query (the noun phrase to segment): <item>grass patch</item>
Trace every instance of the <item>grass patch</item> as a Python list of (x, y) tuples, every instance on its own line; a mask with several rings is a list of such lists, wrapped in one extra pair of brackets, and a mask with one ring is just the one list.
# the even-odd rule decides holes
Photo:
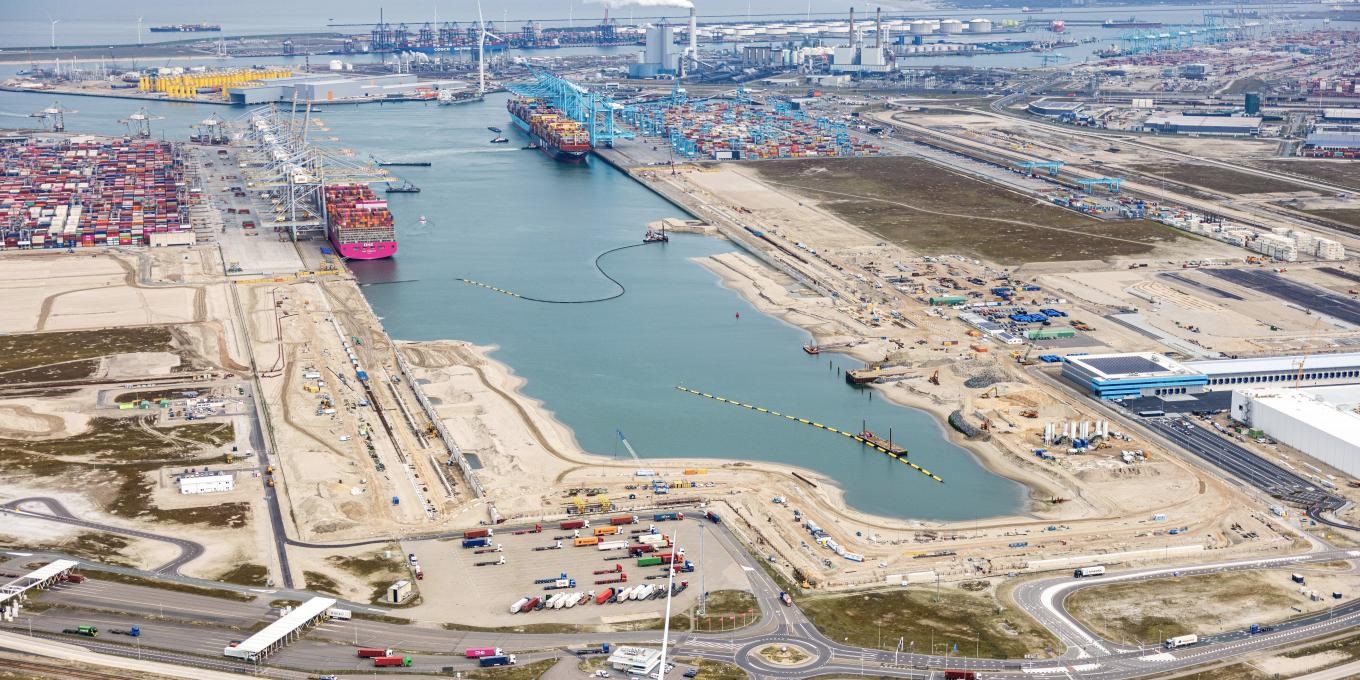
[(1091, 260), (1143, 254), (1181, 237), (1168, 227), (1147, 220), (1098, 220), (942, 168), (922, 160), (904, 157), (876, 157), (853, 159), (805, 159), (769, 161), (751, 165), (767, 181), (779, 183), (776, 189), (797, 191), (839, 217), (889, 240), (927, 254), (968, 253), (1002, 264), (1075, 260)]
[(314, 571), (304, 571), (303, 574), (306, 588), (313, 591), (339, 597), (341, 589), (338, 583), (328, 576)]
[(1289, 594), (1260, 574), (1240, 573), (1174, 578), (1162, 588), (1150, 589), (1139, 583), (1121, 583), (1082, 589), (1069, 596), (1065, 603), (1074, 616), (1108, 639), (1155, 643), (1173, 636), (1194, 633), (1204, 635), (1246, 626), (1225, 612), (1246, 612), (1287, 611), (1294, 601)]
[(553, 634), (576, 633), (589, 633), (594, 632), (594, 627), (571, 624), (545, 623), (528, 624), (519, 626), (497, 627), (482, 627), (446, 622), (441, 624), (442, 629), (453, 631), (502, 633), (542, 633)]
[(714, 661), (702, 658), (677, 658), (676, 662), (696, 667), (699, 671), (694, 680), (745, 680), (750, 677), (745, 671), (738, 667), (729, 663)]
[(94, 359), (63, 362), (32, 368), (0, 373), (0, 385), (79, 380), (92, 376), (98, 368), (100, 360)]
[(115, 498), (107, 507), (107, 512), (129, 518), (146, 517), (159, 522), (173, 522), (183, 524), (203, 524), (237, 529), (244, 528), (248, 522), (250, 504), (246, 502), (221, 503), (213, 505), (166, 510), (153, 506), (150, 499), (153, 483), (142, 474), (133, 474), (157, 469), (157, 465), (123, 466), (116, 469), (124, 473)]
[(994, 599), (955, 593), (942, 593), (937, 603), (933, 591), (897, 589), (852, 595), (803, 598), (798, 605), (822, 633), (835, 641), (873, 648), (894, 646), (899, 636), (918, 653), (929, 653), (931, 644), (958, 644), (961, 652), (985, 658), (1017, 658), (1055, 648), (1057, 642), (1027, 619), (998, 605)]
[(462, 677), (472, 680), (536, 680), (544, 675), (560, 661), (553, 658), (520, 665), (462, 671)]
[(1340, 651), (1348, 655), (1348, 660), (1360, 657), (1360, 634), (1331, 640), (1300, 649), (1292, 650), (1280, 654), (1287, 658), (1298, 658), (1329, 651)]
[(112, 565), (130, 567), (135, 565), (123, 558), (122, 551), (129, 545), (129, 541), (121, 536), (115, 534), (95, 532), (96, 533), (83, 533), (63, 545), (62, 549), (69, 554), (80, 559), (90, 560)]
[(267, 586), (269, 581), (269, 571), (266, 566), (248, 563), (243, 563), (230, 570), (219, 575), (216, 580), (240, 585), (253, 586)]
[(1283, 160), (1257, 161), (1250, 163), (1254, 167), (1295, 175), (1353, 189), (1360, 190), (1360, 161), (1338, 159), (1332, 160), (1318, 159), (1316, 160)]
[(758, 611), (754, 594), (744, 590), (719, 590), (710, 592), (706, 604), (706, 613), (702, 616), (696, 615), (697, 603), (685, 612), (671, 616), (671, 630), (689, 631), (693, 621), (693, 631), (709, 631), (730, 630), (748, 625), (757, 619)]
[(1303, 212), (1341, 224), (1343, 230), (1352, 233), (1360, 233), (1360, 209), (1318, 209), (1314, 210), (1305, 210)]
[(413, 622), (410, 619), (386, 615), (351, 611), (351, 618), (356, 619), (398, 625), (409, 625)]
[(380, 554), (376, 554), (370, 557), (354, 556), (330, 556), (326, 558), (327, 562), (343, 570), (360, 577), (367, 577), (377, 574), (389, 574), (395, 577), (399, 577), (401, 573), (401, 567), (406, 563), (399, 556), (401, 552), (399, 547), (394, 544), (388, 548), (393, 551), (393, 558), (385, 558)]
[(114, 399), (114, 403), (132, 403), (144, 401), (156, 402), (161, 399), (168, 399), (172, 400), (184, 398), (182, 394), (186, 391), (196, 391), (188, 388), (175, 388), (167, 389), (145, 390), (126, 392), (119, 395)]
[(1176, 678), (1192, 678), (1196, 680), (1265, 680), (1272, 677), (1263, 673), (1247, 662), (1241, 662), (1227, 665), (1189, 670), (1182, 673), (1161, 677)]
[(1311, 191), (1306, 187), (1284, 180), (1261, 176), (1217, 166), (1200, 165), (1177, 163), (1155, 163), (1130, 166), (1135, 171), (1173, 182), (1201, 187), (1216, 192), (1235, 195), (1245, 194)]
[(227, 589), (206, 587), (169, 581), (163, 581), (137, 576), (86, 568), (81, 572), (90, 579), (112, 581), (121, 583), (177, 592), (245, 602), (254, 601), (255, 595)]
[(168, 428), (155, 427), (156, 415), (123, 418), (95, 418), (90, 420), (84, 432), (64, 438), (7, 444), (4, 448), (5, 453), (22, 452), (40, 456), (66, 458), (92, 458), (109, 462), (148, 461), (171, 461), (188, 458), (199, 453), (203, 446), (216, 447), (234, 442), (234, 427), (230, 422), (212, 423), (187, 423)]
[[(124, 353), (170, 350), (174, 340), (170, 328), (163, 326), (149, 326), (41, 333), (17, 334), (0, 336), (0, 373), (60, 363)], [(0, 381), (9, 382), (0, 375)]]

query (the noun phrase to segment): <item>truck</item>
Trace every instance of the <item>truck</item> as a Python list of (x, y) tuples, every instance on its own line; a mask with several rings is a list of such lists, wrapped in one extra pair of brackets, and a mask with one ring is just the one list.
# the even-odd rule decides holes
[(478, 658), (495, 656), (503, 654), (503, 650), (499, 648), (467, 648), (465, 651), (465, 658)]
[(327, 609), (326, 615), (332, 619), (345, 620), (349, 620), (352, 618), (352, 614), (351, 610), (336, 608)]
[(493, 529), (480, 528), (478, 529), (472, 529), (464, 531), (463, 538), (467, 539), (487, 537), (493, 535)]
[(605, 541), (598, 543), (597, 550), (602, 551), (620, 550), (625, 549), (629, 546), (628, 541)]
[(709, 511), (705, 513), (706, 518), (711, 522), (715, 524), (720, 524), (721, 520), (720, 516), (716, 512)]
[(408, 656), (380, 656), (373, 657), (374, 667), (408, 667), (412, 665), (412, 658)]
[(1074, 571), (1074, 578), (1079, 578), (1093, 576), (1097, 576), (1105, 574), (1106, 570), (1103, 565), (1097, 565), (1095, 566), (1083, 567), (1079, 568)]
[(479, 662), (481, 667), (507, 666), (516, 664), (516, 655), (496, 655), (492, 656), (482, 657)]
[(599, 537), (597, 536), (615, 535), (619, 533), (619, 529), (618, 526), (605, 526), (601, 527), (593, 528), (593, 535)]
[(945, 680), (977, 680), (976, 672), (969, 670), (961, 670), (953, 669), (951, 670), (945, 670), (944, 676)]
[(462, 547), (466, 549), (487, 547), (490, 543), (490, 538), (480, 537), (478, 538), (474, 538), (464, 539), (462, 542)]
[(638, 559), (637, 566), (641, 567), (654, 566), (660, 566), (662, 563), (662, 558), (655, 556), (650, 557), (645, 557)]
[(1198, 636), (1194, 634), (1188, 634), (1165, 639), (1164, 645), (1166, 649), (1173, 649), (1196, 644), (1199, 640)]
[(392, 656), (394, 653), (392, 649), (376, 648), (357, 648), (357, 657), (362, 658), (372, 658), (388, 656)]
[(577, 656), (583, 656), (601, 654), (609, 654), (611, 651), (611, 645), (608, 643), (600, 643), (581, 649), (573, 650)]
[(62, 633), (67, 634), (78, 635), (90, 637), (97, 637), (98, 631), (96, 626), (82, 625), (75, 628), (71, 628), (63, 629)]
[(109, 632), (116, 635), (125, 635), (131, 637), (140, 637), (141, 633), (139, 626), (132, 626), (128, 629), (113, 629)]
[(589, 536), (587, 537), (574, 538), (574, 545), (578, 547), (600, 544), (600, 538), (597, 536)]
[(595, 598), (596, 604), (604, 604), (613, 596), (615, 592), (613, 588), (606, 588), (605, 590), (597, 594)]
[(1305, 576), (1296, 572), (1291, 575), (1291, 581), (1297, 584), (1305, 584), (1306, 580)]
[(618, 526), (632, 524), (636, 524), (638, 521), (638, 517), (633, 515), (624, 515), (622, 516), (617, 516), (610, 518), (610, 524), (614, 526)]
[(784, 591), (780, 591), (779, 597), (781, 602), (784, 606), (792, 606), (793, 603), (791, 597), (788, 592)]
[(522, 597), (510, 606), (509, 613), (514, 614), (523, 610), (526, 604), (530, 602), (530, 597)]
[(672, 521), (685, 519), (683, 513), (671, 512), (667, 512), (663, 513), (656, 513), (654, 516), (654, 521)]
[(568, 530), (585, 528), (589, 526), (589, 522), (586, 520), (579, 520), (568, 520), (560, 522), (559, 528), (563, 530)]
[(414, 575), (417, 580), (423, 580), (423, 570), (420, 565), (416, 565), (413, 570)]

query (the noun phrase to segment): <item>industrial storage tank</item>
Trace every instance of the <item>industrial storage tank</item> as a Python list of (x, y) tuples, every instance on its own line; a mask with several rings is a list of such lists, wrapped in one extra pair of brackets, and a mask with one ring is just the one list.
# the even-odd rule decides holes
[(992, 29), (992, 24), (991, 20), (984, 18), (973, 18), (968, 23), (968, 31), (971, 33), (989, 33)]
[(955, 34), (962, 33), (964, 26), (963, 22), (956, 19), (945, 19), (940, 22), (940, 32), (946, 34)]
[(918, 19), (911, 22), (910, 27), (911, 34), (916, 35), (926, 35), (932, 33), (934, 29), (932, 22)]

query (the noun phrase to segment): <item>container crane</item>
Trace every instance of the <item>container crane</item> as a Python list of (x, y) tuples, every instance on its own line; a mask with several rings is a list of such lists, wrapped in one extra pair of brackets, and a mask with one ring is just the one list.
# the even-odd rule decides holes
[(1304, 375), (1306, 361), (1313, 351), (1314, 347), (1314, 340), (1319, 329), (1322, 319), (1318, 317), (1310, 330), (1305, 349), (1303, 354), (1297, 363), (1294, 387), (1299, 388)]
[(34, 113), (30, 114), (30, 117), (43, 119), (44, 127), (50, 131), (55, 132), (60, 132), (64, 131), (64, 115), (68, 113), (78, 113), (73, 109), (66, 109), (61, 107), (59, 101), (54, 101), (52, 106)]
[(135, 113), (118, 121), (128, 126), (128, 136), (144, 139), (149, 139), (151, 136), (151, 120), (162, 120), (164, 116), (155, 116), (148, 113), (145, 108), (141, 108)]

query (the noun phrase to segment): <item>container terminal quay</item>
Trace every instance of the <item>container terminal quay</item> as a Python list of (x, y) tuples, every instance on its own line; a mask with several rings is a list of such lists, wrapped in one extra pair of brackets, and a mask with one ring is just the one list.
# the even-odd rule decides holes
[[(724, 50), (686, 21), (641, 27), (642, 52), (618, 63), (571, 56), (554, 68), (490, 56), (453, 66), (437, 54), (409, 58), (410, 75), (358, 58), (317, 69), (289, 64), (91, 74), (89, 63), (14, 77), (4, 102), (31, 102), (33, 127), (0, 134), (0, 281), (10, 302), (0, 316), (0, 505), (1, 529), (0, 658), (38, 677), (368, 676), (466, 677), (834, 677), (995, 678), (1350, 677), (1360, 615), (1360, 282), (1352, 82), (1356, 44), (1339, 28), (1229, 19), (1187, 37), (1116, 40), (1100, 60), (1009, 69), (909, 69), (884, 17), (860, 14), (826, 36), (828, 50)], [(647, 295), (621, 260), (703, 241), (733, 245), (687, 260), (745, 303), (730, 324), (770, 315), (803, 331), (805, 340), (766, 348), (820, 369), (827, 389), (922, 412), (975, 471), (923, 452), (928, 433), (832, 419), (727, 384), (675, 381), (654, 398), (659, 411), (677, 402), (746, 438), (793, 430), (833, 455), (900, 468), (903, 497), (942, 493), (965, 505), (982, 476), (1012, 480), (1026, 490), (1016, 511), (961, 520), (879, 516), (857, 508), (855, 485), (830, 473), (767, 458), (643, 457), (619, 425), (617, 454), (591, 449), (487, 346), (458, 338), (408, 340), (388, 330), (374, 291), (396, 284), (431, 231), (457, 241), (456, 208), (412, 215), (423, 180), (466, 172), (459, 164), (382, 155), (337, 133), (336, 107), (362, 99), (391, 99), (364, 115), (399, 128), (415, 106), (546, 172), (608, 172), (664, 198), (679, 216), (636, 223), (633, 242), (583, 258), (616, 291), (578, 297), (515, 288), (509, 276), (447, 272), (446, 286), (526, 315)], [(99, 122), (61, 88), (140, 92), (123, 118)], [(942, 23), (914, 31), (947, 37), (973, 30)], [(202, 103), (187, 127), (174, 99)], [(390, 265), (391, 282), (363, 278)]]

